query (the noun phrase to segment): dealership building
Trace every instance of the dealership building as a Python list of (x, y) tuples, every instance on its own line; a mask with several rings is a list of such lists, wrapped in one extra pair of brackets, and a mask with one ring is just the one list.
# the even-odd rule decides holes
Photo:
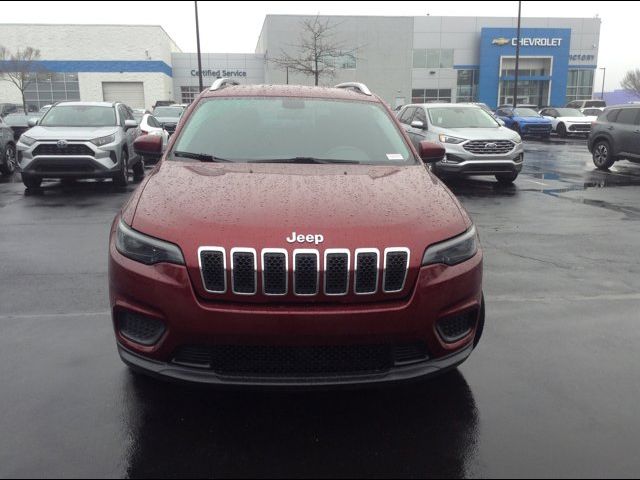
[[(483, 102), (493, 107), (513, 101), (516, 41), (516, 19), (507, 17), (434, 17), (323, 16), (318, 19), (331, 25), (332, 38), (339, 50), (330, 60), (333, 76), (321, 78), (321, 84), (326, 85), (347, 81), (362, 81), (393, 106), (414, 102)], [(189, 103), (199, 93), (197, 54), (183, 52), (160, 26), (125, 25), (34, 25), (0, 24), (0, 44), (12, 51), (29, 46), (39, 49), (41, 56), (26, 92), (27, 103), (36, 107), (62, 100), (107, 101), (120, 100), (135, 108), (151, 108), (158, 99)], [(598, 60), (600, 18), (522, 18), (518, 102), (559, 106), (572, 100), (592, 98)], [(235, 78), (242, 83), (281, 83), (312, 84), (314, 79), (280, 67), (276, 60), (286, 54), (296, 56), (299, 40), (304, 34), (303, 22), (316, 17), (288, 15), (267, 15), (254, 53), (202, 53), (202, 70), (206, 85), (223, 76)], [(21, 102), (18, 90), (8, 82), (0, 82), (0, 102)]]

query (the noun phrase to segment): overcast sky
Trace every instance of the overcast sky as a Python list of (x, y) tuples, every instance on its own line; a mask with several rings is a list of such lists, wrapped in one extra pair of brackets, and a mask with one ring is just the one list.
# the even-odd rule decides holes
[[(414, 2), (401, 1), (387, 2), (273, 2), (245, 2), (199, 1), (202, 52), (215, 53), (253, 53), (266, 14), (384, 15), (415, 16), (428, 14), (450, 16), (517, 16), (517, 1), (505, 2), (466, 2), (462, 1)], [(62, 1), (48, 2), (2, 1), (0, 23), (126, 23), (162, 25), (184, 52), (196, 51), (193, 1), (142, 2), (131, 1), (123, 2), (66, 2)], [(637, 18), (638, 6), (637, 2), (585, 1), (579, 2), (559, 1), (549, 2), (523, 1), (523, 16), (548, 17), (602, 17), (599, 57), (599, 67), (606, 67), (606, 90), (617, 89), (624, 73), (631, 68), (640, 68), (640, 55), (633, 40), (638, 29)], [(596, 90), (601, 89), (602, 71), (596, 73)]]

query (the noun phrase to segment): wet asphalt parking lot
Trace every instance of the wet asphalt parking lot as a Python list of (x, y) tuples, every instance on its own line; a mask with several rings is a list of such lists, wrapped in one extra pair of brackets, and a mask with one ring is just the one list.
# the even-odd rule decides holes
[(318, 476), (479, 477), (633, 477), (640, 473), (640, 252), (640, 165), (619, 161), (609, 173), (595, 171), (583, 139), (546, 142), (526, 141), (525, 171), (512, 187), (501, 187), (489, 176), (447, 182), (477, 223), (485, 253), (486, 328), (479, 347), (459, 370), (421, 384), (382, 389), (328, 392), (229, 392), (162, 383), (130, 374), (117, 356), (108, 308), (107, 285), (107, 239), (110, 221), (136, 186), (117, 191), (109, 183), (47, 184), (42, 194), (27, 195), (18, 177), (0, 180), (0, 477), (170, 477)]

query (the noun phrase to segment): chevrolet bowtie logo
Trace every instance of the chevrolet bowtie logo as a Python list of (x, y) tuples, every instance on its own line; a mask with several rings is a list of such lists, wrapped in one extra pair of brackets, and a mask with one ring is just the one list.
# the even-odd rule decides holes
[(511, 40), (504, 37), (499, 37), (501, 38), (496, 38), (492, 40), (492, 44), (495, 45), (499, 46), (503, 46), (511, 43)]

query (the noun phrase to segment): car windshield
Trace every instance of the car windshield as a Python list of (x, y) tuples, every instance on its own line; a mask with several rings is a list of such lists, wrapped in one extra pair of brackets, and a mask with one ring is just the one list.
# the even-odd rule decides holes
[(179, 107), (158, 107), (153, 111), (153, 115), (157, 117), (168, 117), (179, 118), (183, 112), (183, 108)]
[(606, 106), (606, 102), (602, 100), (593, 100), (589, 101), (586, 101), (585, 103), (585, 107), (604, 107)]
[(11, 126), (18, 126), (27, 125), (28, 123), (29, 117), (23, 114), (10, 114), (4, 117), (5, 123)]
[(51, 108), (42, 119), (40, 125), (52, 127), (91, 127), (116, 126), (115, 108), (107, 106), (83, 105), (59, 105)]
[(577, 109), (567, 108), (559, 108), (555, 110), (559, 111), (558, 112), (560, 117), (582, 117), (585, 115)]
[(432, 125), (444, 128), (498, 128), (500, 125), (485, 111), (481, 108), (471, 107), (448, 107), (444, 108), (428, 108), (429, 115)]
[(173, 158), (186, 158), (174, 152), (187, 152), (193, 155), (206, 155), (235, 162), (286, 161), (317, 161), (321, 163), (341, 162), (371, 164), (415, 164), (415, 159), (396, 126), (381, 105), (375, 103), (320, 99), (279, 97), (241, 98), (218, 98), (204, 101), (188, 119), (175, 145)]
[(534, 110), (529, 108), (518, 108), (514, 109), (514, 116), (525, 117), (537, 117), (541, 116)]

